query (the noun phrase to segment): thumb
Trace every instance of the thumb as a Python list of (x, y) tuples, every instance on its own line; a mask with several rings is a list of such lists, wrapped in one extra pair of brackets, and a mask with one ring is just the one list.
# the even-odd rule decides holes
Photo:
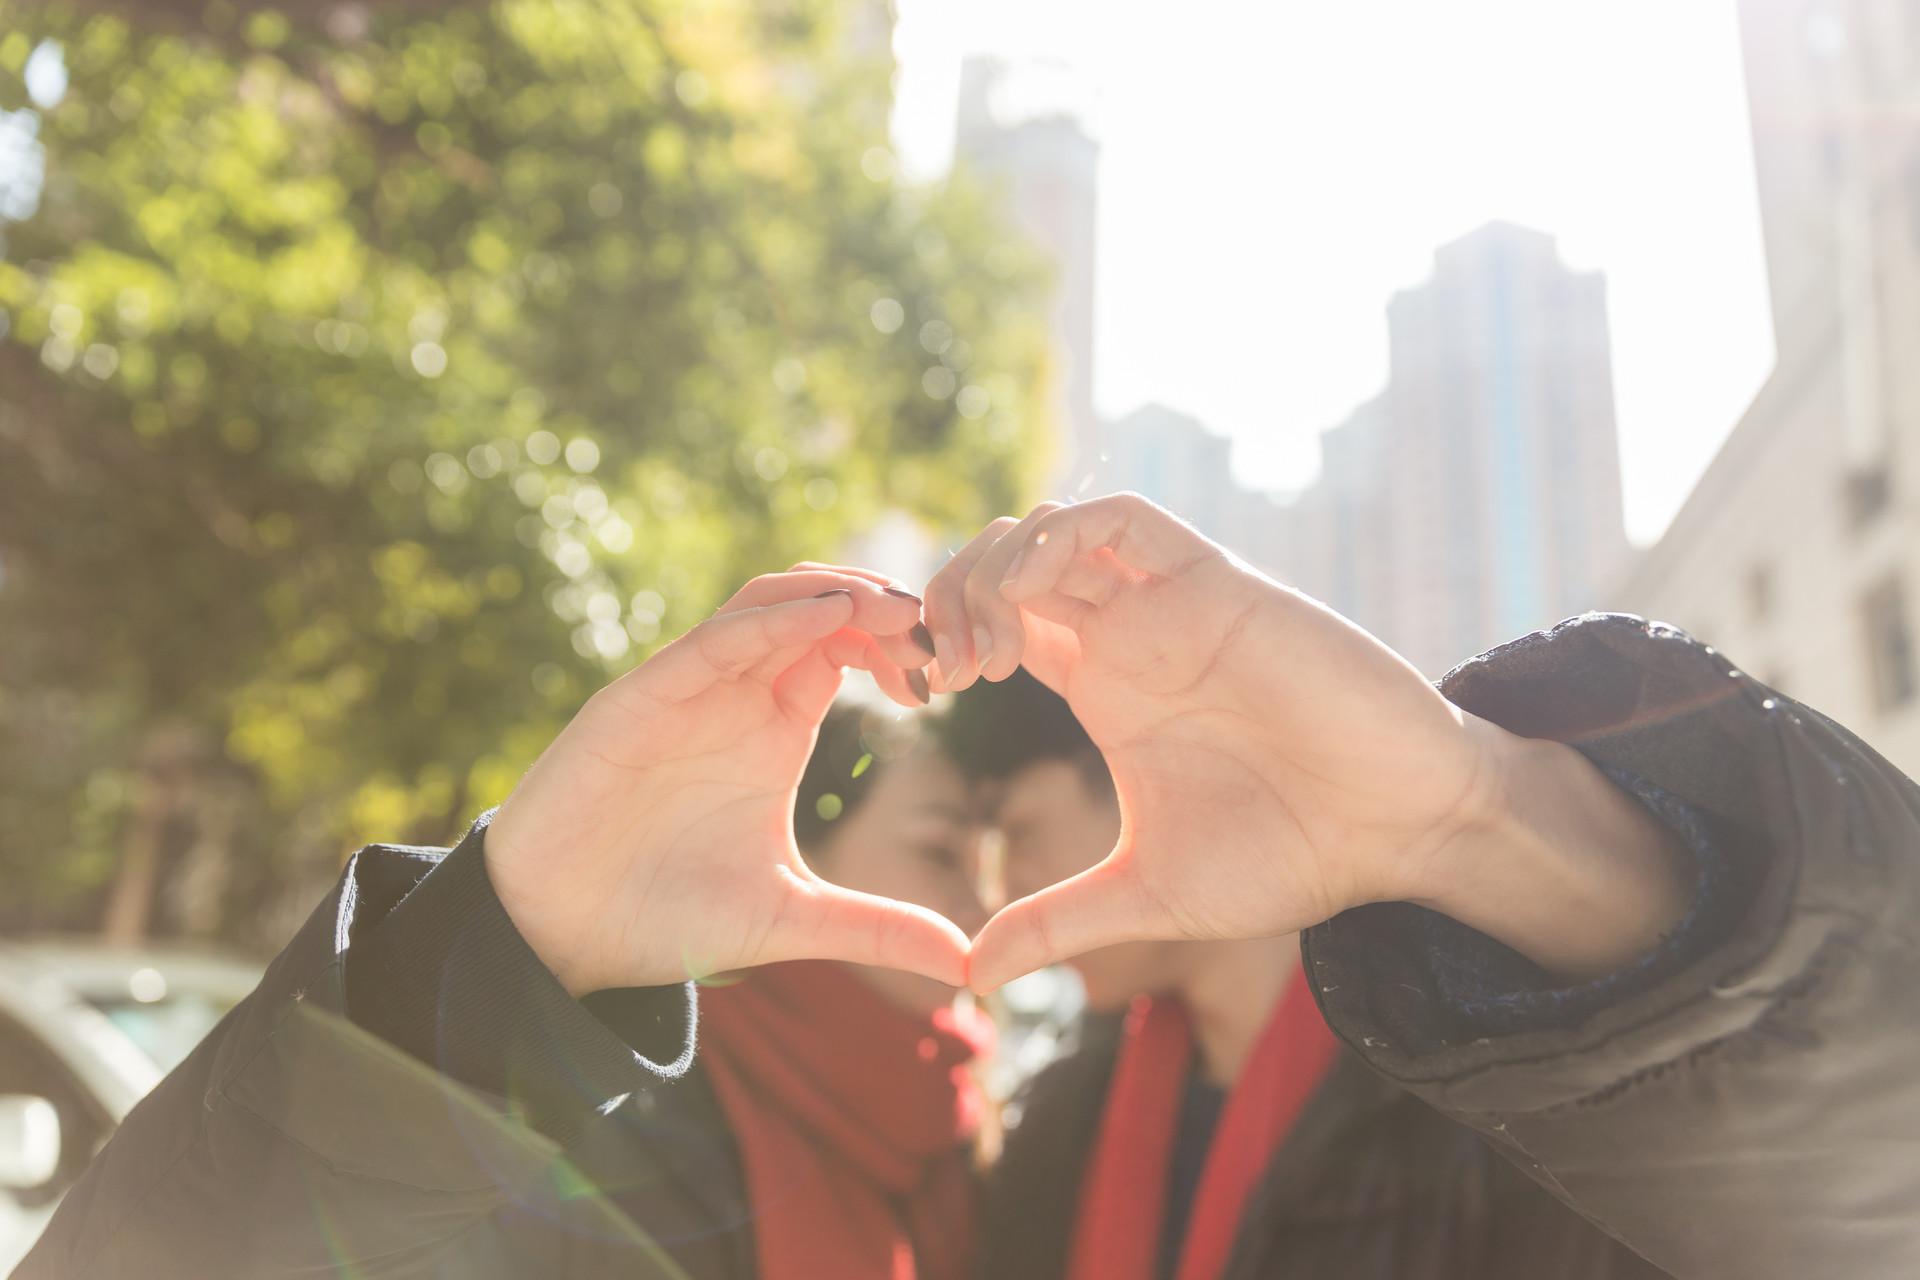
[(973, 942), (968, 983), (976, 993), (987, 994), (1015, 978), (1102, 947), (1164, 935), (1164, 923), (1130, 873), (1111, 858), (1075, 876), (1006, 905), (991, 918)]
[(966, 935), (947, 918), (921, 906), (849, 889), (812, 877), (796, 885), (764, 947), (765, 962), (802, 959), (826, 959), (910, 971), (954, 987), (965, 986), (969, 945)]

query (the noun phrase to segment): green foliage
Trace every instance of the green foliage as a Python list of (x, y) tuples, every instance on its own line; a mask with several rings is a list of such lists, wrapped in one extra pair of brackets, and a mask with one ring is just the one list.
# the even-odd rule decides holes
[[(332, 30), (215, 4), (204, 21), (145, 25), (121, 11), (0, 2), (0, 108), (29, 108), (20, 72), (29, 49), (57, 41), (71, 85), (38, 122), (47, 172), (37, 212), (4, 230), (0, 298), (0, 874), (11, 888), (0, 914), (40, 923), (84, 918), (144, 795), (239, 779), (246, 857), (330, 858), (365, 838), (442, 839), (504, 791), (590, 690), (705, 614), (741, 578), (834, 550), (888, 507), (952, 529), (1011, 508), (1027, 494), (1044, 395), (1042, 316), (1033, 264), (975, 192), (880, 181), (888, 64), (856, 53), (831, 2), (506, 0), (485, 8), (375, 7), (366, 31)], [(249, 905), (284, 867), (235, 878), (229, 911)], [(160, 726), (202, 746), (167, 764), (151, 739)]]

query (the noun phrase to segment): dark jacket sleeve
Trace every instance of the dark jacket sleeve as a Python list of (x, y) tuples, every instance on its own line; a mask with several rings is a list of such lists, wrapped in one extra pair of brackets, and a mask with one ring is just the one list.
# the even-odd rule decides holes
[(1756, 683), (1682, 632), (1625, 615), (1585, 615), (1462, 664), (1441, 685), (1455, 703), (1519, 734), (1569, 742), (1618, 779), (1636, 779), (1642, 798), (1700, 850), (1708, 902), (1689, 917), (1689, 940), (1596, 1002), (1532, 989), (1510, 952), (1511, 998), (1462, 1000), (1455, 978), (1470, 953), (1499, 969), (1498, 945), (1404, 903), (1347, 911), (1303, 936), (1303, 957), (1330, 1026), (1378, 1071), (1480, 1134), (1553, 1194), (1675, 1277), (1920, 1274), (1920, 930), (1920, 789), (1843, 728)]
[[(691, 1056), (692, 995), (678, 987), (648, 994), (661, 1042), (678, 1041), (671, 1061), (657, 1062), (637, 1053), (563, 991), (508, 924), (485, 879), (480, 823), (455, 852), (378, 845), (362, 850), (250, 995), (134, 1110), (67, 1196), (44, 1236), (15, 1273), (17, 1278), (491, 1275), (514, 1273), (503, 1218), (563, 1225), (578, 1239), (630, 1242), (635, 1230), (604, 1197), (584, 1195), (560, 1146), (627, 1093), (683, 1068)], [(381, 992), (362, 1018), (349, 1004), (355, 990)]]

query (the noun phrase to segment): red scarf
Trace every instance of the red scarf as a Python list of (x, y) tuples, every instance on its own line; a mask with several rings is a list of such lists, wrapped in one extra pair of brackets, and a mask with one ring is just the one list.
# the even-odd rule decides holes
[[(1117, 1063), (1080, 1201), (1068, 1271), (1069, 1280), (1154, 1280), (1164, 1222), (1167, 1177), (1192, 1050), (1192, 1030), (1183, 1004), (1175, 998), (1140, 997), (1129, 1011)], [(1225, 1267), (1249, 1194), (1283, 1142), (1304, 1105), (1335, 1060), (1337, 1044), (1321, 1018), (1302, 973), (1291, 979), (1225, 1102), (1197, 1187), (1175, 1280), (1216, 1280)]]
[(700, 992), (700, 1061), (709, 1074), (743, 1156), (761, 1280), (960, 1280), (970, 1268), (973, 1220), (970, 1140), (979, 1127), (984, 1100), (967, 1066), (992, 1046), (992, 1022), (976, 1010), (941, 1010), (926, 1018), (893, 1007), (843, 965), (827, 962), (793, 962), (753, 970), (735, 985)]

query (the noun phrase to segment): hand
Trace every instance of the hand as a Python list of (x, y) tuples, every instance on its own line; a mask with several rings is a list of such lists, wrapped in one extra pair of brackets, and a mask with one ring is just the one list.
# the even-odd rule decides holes
[[(1022, 664), (1066, 699), (1106, 758), (1121, 802), (1122, 833), (1109, 857), (1083, 874), (1005, 907), (975, 939), (970, 982), (984, 992), (1028, 970), (1106, 945), (1134, 939), (1280, 936), (1367, 902), (1405, 899), (1435, 905), (1565, 971), (1622, 963), (1654, 937), (1684, 905), (1665, 834), (1569, 748), (1525, 742), (1453, 706), (1401, 657), (1325, 606), (1262, 577), (1162, 509), (1131, 494), (1066, 507), (1045, 503), (1022, 521), (998, 520), (958, 554), (928, 588), (926, 616), (942, 661), (936, 683), (958, 690), (980, 676), (1000, 680)], [(1547, 817), (1515, 787), (1521, 781), (1566, 804)], [(1633, 856), (1616, 858), (1615, 840), (1633, 844)]]
[(800, 857), (791, 829), (795, 790), (846, 666), (868, 668), (895, 699), (915, 707), (927, 701), (921, 667), (931, 660), (917, 598), (861, 571), (804, 565), (750, 582), (715, 614), (595, 695), (541, 756), (497, 814), (485, 836), (486, 865), (496, 891), (523, 936), (573, 994), (614, 986), (656, 985), (786, 959), (827, 958), (906, 969), (957, 986), (964, 982), (967, 939), (952, 923), (925, 909), (832, 886), (812, 873)]

